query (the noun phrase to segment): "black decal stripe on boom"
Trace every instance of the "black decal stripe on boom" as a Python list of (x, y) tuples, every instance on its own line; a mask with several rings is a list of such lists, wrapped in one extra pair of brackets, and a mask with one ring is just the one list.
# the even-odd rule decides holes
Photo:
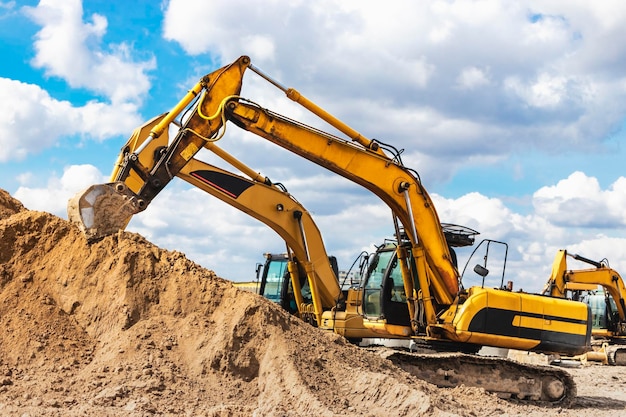
[(253, 185), (253, 183), (244, 179), (219, 172), (206, 170), (198, 170), (190, 173), (191, 176), (216, 189), (226, 194), (235, 199), (237, 198), (245, 191)]

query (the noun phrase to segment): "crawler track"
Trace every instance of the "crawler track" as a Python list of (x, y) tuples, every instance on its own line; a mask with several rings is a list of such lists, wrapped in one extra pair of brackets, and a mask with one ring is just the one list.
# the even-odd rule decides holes
[(444, 353), (420, 354), (388, 349), (379, 349), (381, 356), (389, 360), (402, 369), (419, 378), (441, 387), (454, 387), (460, 385), (480, 387), (503, 398), (512, 399), (528, 403), (557, 405), (563, 407), (568, 407), (576, 397), (576, 386), (572, 376), (566, 371), (555, 367), (524, 364), (507, 359), (483, 357), (457, 353)]

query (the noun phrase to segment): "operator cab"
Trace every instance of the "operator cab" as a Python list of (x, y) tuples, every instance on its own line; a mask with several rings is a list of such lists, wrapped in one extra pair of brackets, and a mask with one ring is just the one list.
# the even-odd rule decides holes
[(364, 281), (363, 302), (363, 312), (366, 318), (373, 320), (385, 319), (387, 323), (404, 326), (410, 326), (409, 313), (404, 285), (396, 254), (397, 244), (388, 242), (378, 248), (371, 261)]
[(595, 291), (590, 291), (578, 298), (590, 306), (592, 315), (592, 326), (594, 330), (607, 330), (615, 332), (619, 332), (619, 314), (616, 303), (612, 297), (602, 289)]
[[(256, 273), (256, 279), (260, 284), (258, 294), (278, 304), (285, 310), (292, 314), (298, 314), (298, 309), (292, 283), (288, 269), (289, 256), (285, 253), (275, 254), (269, 253), (264, 254), (266, 259), (264, 264), (257, 264)], [(305, 304), (312, 304), (312, 300), (310, 288), (306, 273), (299, 262), (296, 261), (298, 268), (298, 276), (303, 300)], [(336, 276), (339, 275), (337, 259), (333, 256), (327, 257)]]
[[(280, 305), (280, 306), (291, 314), (298, 313), (289, 272), (287, 267), (289, 259), (286, 253), (276, 254), (265, 254), (266, 259), (264, 264), (257, 264), (257, 279), (260, 283), (259, 288), (259, 295), (263, 296), (269, 300)], [(310, 300), (310, 293), (308, 285), (308, 280), (302, 278), (306, 275), (300, 274), (303, 297), (305, 301)]]
[[(363, 289), (363, 314), (367, 320), (385, 320), (386, 324), (411, 327), (406, 291), (397, 254), (398, 244), (396, 240), (386, 240), (371, 258), (370, 263), (364, 278)], [(473, 245), (475, 236), (478, 232), (467, 227), (444, 223), (442, 227), (455, 268), (457, 265), (456, 253), (453, 248)], [(419, 283), (417, 279), (417, 269), (413, 257), (409, 255), (406, 261), (413, 279), (413, 286), (416, 292), (419, 291)], [(401, 245), (406, 245), (410, 250), (411, 244), (405, 233), (401, 230)]]

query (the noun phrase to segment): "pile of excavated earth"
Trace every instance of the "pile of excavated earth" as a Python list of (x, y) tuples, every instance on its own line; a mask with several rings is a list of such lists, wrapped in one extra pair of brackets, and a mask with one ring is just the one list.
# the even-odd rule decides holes
[[(89, 245), (75, 225), (48, 213), (29, 210), (4, 191), (0, 189), (0, 416), (387, 416), (581, 415), (593, 411), (593, 415), (618, 415), (626, 409), (624, 399), (584, 397), (569, 409), (532, 406), (499, 399), (476, 388), (439, 389), (402, 371), (380, 356), (347, 343), (344, 339), (301, 322), (262, 297), (234, 288), (231, 283), (187, 259), (181, 252), (162, 250), (137, 234), (122, 232)], [(612, 382), (625, 392), (626, 377), (618, 377)]]

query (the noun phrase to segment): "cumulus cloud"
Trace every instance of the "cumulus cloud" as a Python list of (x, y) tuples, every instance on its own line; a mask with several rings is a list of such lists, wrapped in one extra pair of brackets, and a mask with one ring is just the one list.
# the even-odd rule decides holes
[(535, 192), (533, 196), (533, 203), (536, 213), (556, 224), (563, 226), (612, 228), (626, 225), (623, 208), (626, 201), (626, 178), (621, 177), (607, 190), (602, 190), (597, 179), (586, 175), (581, 172), (574, 172), (566, 179), (559, 181), (556, 185), (543, 187)]
[(460, 88), (469, 90), (477, 88), (481, 86), (487, 85), (489, 82), (488, 74), (483, 70), (473, 66), (463, 68), (457, 79), (457, 83)]
[(77, 193), (82, 190), (93, 184), (106, 182), (106, 178), (96, 167), (86, 164), (84, 165), (74, 165), (66, 167), (63, 173), (60, 177), (52, 174), (44, 188), (35, 188), (24, 185), (20, 186), (14, 194), (14, 197), (21, 201), (27, 209), (34, 210), (45, 211), (67, 219), (67, 201)]
[(141, 120), (135, 112), (136, 108), (131, 104), (119, 106), (111, 106), (95, 101), (89, 102), (82, 106), (74, 106), (70, 102), (53, 98), (39, 86), (5, 78), (0, 78), (0, 162), (15, 160), (22, 160), (31, 154), (36, 153), (57, 143), (62, 137), (77, 135), (81, 137), (95, 138), (100, 140), (131, 131)]
[[(599, 233), (598, 235), (587, 238), (580, 241), (567, 247), (568, 252), (574, 254), (578, 254), (592, 260), (599, 261), (606, 259), (610, 267), (616, 270), (623, 276), (626, 269), (626, 238), (614, 237), (610, 237)], [(591, 267), (587, 264), (568, 259), (568, 266), (572, 268), (581, 269)]]
[(540, 108), (552, 108), (556, 107), (564, 102), (568, 91), (567, 86), (567, 81), (564, 77), (558, 76), (553, 76), (544, 73), (539, 75), (537, 79), (533, 81), (530, 85), (523, 85), (518, 79), (514, 78), (505, 80), (505, 86), (511, 90), (521, 98), (527, 105)]
[[(127, 134), (144, 119), (138, 113), (138, 108), (151, 84), (146, 72), (155, 67), (155, 60), (137, 61), (132, 58), (133, 51), (127, 43), (103, 46), (102, 38), (106, 32), (108, 22), (104, 16), (94, 14), (84, 23), (82, 4), (80, 0), (65, 1), (41, 0), (36, 7), (23, 6), (20, 10), (42, 27), (35, 37), (35, 55), (32, 60), (32, 65), (45, 71), (46, 75), (64, 80), (72, 89), (82, 89), (104, 97), (103, 101), (95, 97), (84, 104), (78, 105), (52, 97), (42, 86), (0, 77), (0, 162), (22, 160), (27, 156), (58, 144), (61, 139), (71, 137), (102, 140), (115, 136)], [(10, 10), (15, 7), (11, 1), (5, 5)]]
[(442, 221), (470, 227), (481, 233), (476, 239), (495, 239), (509, 244), (509, 255), (506, 274), (528, 290), (538, 291), (549, 275), (552, 261), (558, 249), (564, 249), (595, 260), (608, 258), (614, 268), (626, 269), (626, 264), (623, 260), (626, 240), (620, 233), (624, 224), (623, 206), (626, 201), (626, 178), (621, 177), (606, 189), (601, 188), (597, 179), (576, 171), (553, 186), (542, 187), (533, 194), (533, 213), (523, 214), (512, 211), (501, 199), (488, 197), (478, 193), (470, 193), (455, 199), (448, 199), (433, 194), (433, 200)]
[[(171, 0), (165, 9), (164, 34), (166, 39), (177, 42), (190, 54), (210, 53), (226, 63), (243, 53), (250, 54), (254, 62), (288, 85), (293, 85), (305, 94), (314, 92), (316, 100), (346, 121), (357, 120), (367, 126), (352, 126), (369, 136), (390, 138), (398, 148), (417, 149), (428, 156), (446, 157), (445, 164), (449, 176), (469, 158), (480, 158), (486, 154), (507, 158), (512, 152), (534, 148), (548, 150), (565, 145), (588, 150), (599, 149), (608, 134), (619, 128), (626, 109), (626, 84), (620, 72), (604, 71), (626, 65), (626, 30), (608, 10), (619, 16), (626, 14), (626, 7), (616, 2), (610, 7), (588, 3), (483, 1), (425, 2), (402, 1), (383, 5), (376, 1), (308, 2), (267, 1), (262, 6), (239, 2), (212, 2)], [(450, 156), (441, 150), (457, 151), (456, 143), (460, 143), (465, 158)], [(403, 114), (415, 115), (403, 123), (389, 122)], [(593, 64), (600, 54), (603, 65)]]
[(442, 222), (458, 224), (472, 228), (493, 239), (501, 239), (507, 235), (514, 227), (513, 216), (516, 215), (508, 209), (501, 200), (494, 198), (489, 198), (477, 192), (473, 192), (456, 199), (446, 199), (436, 194), (432, 196), (440, 218)]
[(36, 36), (35, 45), (36, 54), (32, 61), (35, 67), (44, 69), (47, 75), (62, 78), (73, 88), (83, 88), (103, 95), (116, 104), (130, 102), (138, 104), (151, 86), (146, 71), (154, 69), (156, 63), (154, 58), (142, 62), (133, 60), (131, 47), (125, 43), (109, 45), (107, 50), (101, 49), (102, 39), (107, 29), (107, 18), (98, 14), (93, 14), (87, 22), (83, 21), (82, 0), (72, 0), (60, 2), (52, 0), (40, 0), (37, 7), (24, 7), (24, 11), (38, 24), (43, 26)]

